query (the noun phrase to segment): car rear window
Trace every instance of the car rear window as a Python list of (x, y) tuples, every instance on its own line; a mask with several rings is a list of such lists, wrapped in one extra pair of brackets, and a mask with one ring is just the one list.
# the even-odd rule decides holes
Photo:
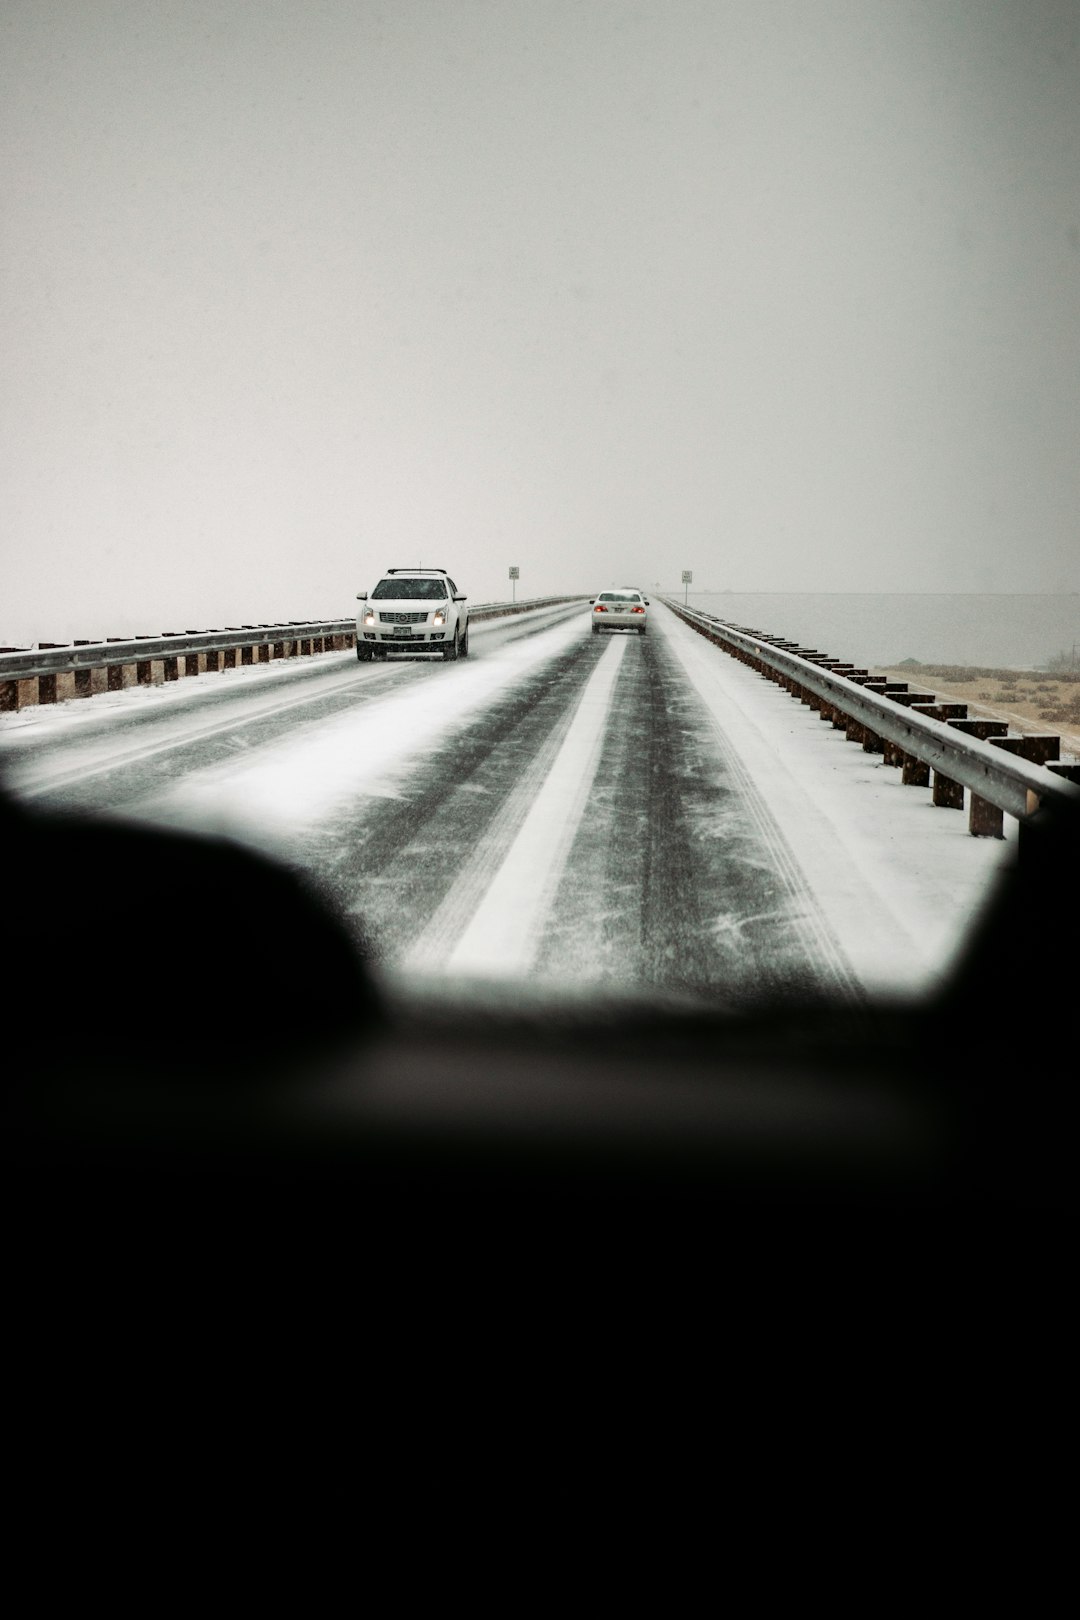
[(410, 578), (403, 576), (387, 578), (380, 581), (371, 594), (372, 598), (378, 600), (429, 600), (445, 598), (447, 591), (445, 582), (441, 579)]
[(605, 592), (600, 595), (599, 600), (603, 602), (629, 602), (633, 603), (637, 602), (641, 599), (637, 593), (625, 593)]

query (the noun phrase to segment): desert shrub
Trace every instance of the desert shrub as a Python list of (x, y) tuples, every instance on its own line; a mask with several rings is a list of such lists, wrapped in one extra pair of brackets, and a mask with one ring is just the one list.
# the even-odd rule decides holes
[(1080, 725), (1080, 698), (1071, 698), (1067, 703), (1055, 705), (1039, 710), (1039, 719), (1060, 725)]

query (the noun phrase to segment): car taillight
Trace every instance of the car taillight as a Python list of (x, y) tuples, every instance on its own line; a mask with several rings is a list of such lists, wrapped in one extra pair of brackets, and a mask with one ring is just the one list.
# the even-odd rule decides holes
[(600, 613), (607, 611), (606, 607), (600, 604), (597, 604), (594, 609), (595, 612)]
[(645, 611), (644, 607), (640, 606), (635, 606), (631, 608), (631, 612), (636, 613), (644, 613)]

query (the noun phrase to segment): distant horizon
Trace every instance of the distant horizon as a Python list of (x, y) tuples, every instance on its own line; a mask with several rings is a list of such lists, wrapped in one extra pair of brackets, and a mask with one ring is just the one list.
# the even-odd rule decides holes
[[(1080, 596), (1080, 592), (881, 591), (865, 590), (831, 591), (716, 589), (652, 584), (644, 588), (658, 595), (679, 599), (687, 596), (699, 601), (708, 598), (769, 598), (778, 602), (785, 600), (794, 605), (800, 602), (882, 601), (1017, 602), (1028, 601), (1064, 604)], [(278, 625), (337, 622), (352, 619), (352, 613), (347, 611), (332, 615), (308, 614), (273, 617), (242, 613), (205, 614), (205, 623), (164, 626), (144, 622), (141, 628), (124, 630), (118, 624), (95, 635), (65, 635), (49, 629), (37, 638), (21, 639), (0, 634), (0, 648), (23, 651), (49, 644), (70, 645), (79, 640), (99, 642), (184, 633), (201, 634), (249, 625)], [(1065, 644), (1080, 640), (1080, 612), (1075, 625), (1059, 616), (1053, 633), (1039, 627), (1025, 627), (1024, 634), (1044, 634)], [(553, 595), (581, 596), (583, 600), (593, 594), (593, 590), (566, 588), (531, 597), (519, 594), (517, 601), (544, 600)], [(952, 635), (960, 641), (973, 633), (971, 623), (949, 620)], [(475, 593), (469, 593), (474, 603), (512, 601), (511, 594), (482, 599)], [(894, 622), (891, 634), (911, 634), (914, 622), (902, 632)], [(800, 633), (806, 635), (821, 634), (806, 623)], [(980, 662), (958, 654), (952, 662)], [(936, 653), (921, 661), (941, 661), (943, 655)], [(989, 632), (990, 626), (978, 623), (977, 630)], [(775, 633), (788, 633), (782, 625), (775, 627)], [(1043, 656), (1053, 656), (1057, 648), (1051, 648)], [(1000, 634), (1005, 621), (994, 628)], [(934, 634), (946, 633), (935, 627)]]
[[(979, 590), (971, 591), (954, 589), (937, 591), (915, 590), (906, 591), (892, 590), (830, 590), (824, 591), (735, 588), (726, 587), (717, 589), (690, 590), (689, 595), (759, 595), (802, 596), (911, 596), (1004, 597), (1024, 597), (1031, 596), (1058, 599), (1064, 596), (1080, 596), (1080, 590), (1059, 591), (991, 591)], [(654, 590), (662, 588), (665, 594), (674, 594), (676, 590), (654, 586)], [(677, 590), (681, 593), (684, 588), (680, 586)]]

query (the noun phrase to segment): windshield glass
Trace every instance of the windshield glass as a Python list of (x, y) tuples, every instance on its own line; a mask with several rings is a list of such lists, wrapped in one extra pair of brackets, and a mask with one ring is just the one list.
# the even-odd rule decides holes
[(433, 600), (447, 596), (447, 587), (442, 579), (399, 577), (382, 579), (371, 594), (373, 599), (382, 600), (394, 599), (399, 600)]
[[(193, 28), (185, 5), (128, 7), (60, 3), (6, 7), (0, 81), (11, 162), (4, 169), (7, 370), (0, 663), (0, 768), (11, 790), (43, 809), (206, 830), (268, 848), (325, 894), (381, 974), (405, 984), (684, 999), (697, 1006), (927, 992), (948, 968), (999, 874), (1017, 861), (1026, 797), (1003, 809), (913, 745), (917, 728), (944, 728), (986, 764), (1050, 772), (1080, 751), (1080, 277), (1080, 59), (1068, 0), (861, 3), (857, 0), (588, 0), (587, 4), (231, 5), (226, 28)], [(853, 708), (768, 662), (770, 638), (850, 688)], [(907, 747), (874, 725), (876, 702), (911, 720)]]

